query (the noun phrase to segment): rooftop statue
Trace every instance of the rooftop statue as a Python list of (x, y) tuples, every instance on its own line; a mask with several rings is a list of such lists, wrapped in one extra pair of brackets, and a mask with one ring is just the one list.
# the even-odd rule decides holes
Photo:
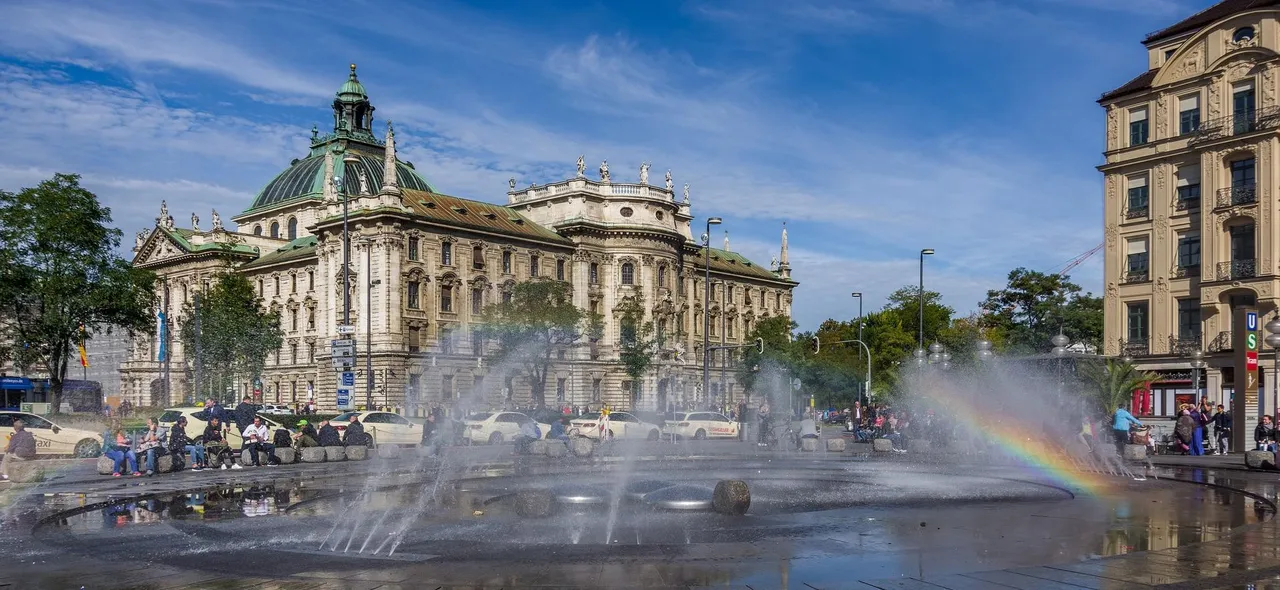
[(665, 176), (665, 186), (668, 191), (673, 191), (673, 181), (671, 171), (667, 169)]
[(602, 182), (609, 182), (610, 180), (609, 170), (607, 160), (603, 160), (599, 170)]
[(641, 164), (639, 172), (639, 180), (640, 184), (648, 185), (650, 164), (646, 162)]
[(585, 163), (584, 156), (580, 155), (576, 163), (576, 177), (580, 178), (585, 176), (586, 165)]

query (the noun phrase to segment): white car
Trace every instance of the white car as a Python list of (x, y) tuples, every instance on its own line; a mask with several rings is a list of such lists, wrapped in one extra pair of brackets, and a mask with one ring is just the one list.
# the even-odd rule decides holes
[[(632, 414), (625, 412), (611, 412), (608, 417), (608, 429), (613, 435), (615, 439), (627, 439), (658, 440), (661, 434), (661, 427), (656, 424), (645, 422)], [(585, 415), (570, 422), (569, 435), (595, 439), (599, 438), (601, 431), (599, 427), (601, 416), (597, 413)]]
[(80, 429), (63, 428), (38, 415), (22, 412), (0, 411), (0, 451), (3, 451), (14, 431), (13, 422), (20, 419), (36, 440), (36, 456), (69, 455), (82, 458), (98, 456), (101, 452), (102, 444), (102, 434)]
[(374, 443), (378, 445), (416, 445), (421, 443), (422, 435), (422, 426), (411, 421), (397, 414), (389, 412), (345, 412), (329, 421), (344, 437), (346, 428), (352, 415), (356, 415), (363, 426), (366, 433), (373, 437)]
[[(203, 435), (207, 422), (196, 417), (205, 408), (199, 407), (167, 408), (158, 418), (158, 424), (161, 431), (166, 433), (175, 424), (179, 416), (185, 416), (188, 421), (186, 429), (186, 434), (189, 438), (194, 439)], [(238, 449), (243, 446), (243, 438), (235, 423), (223, 424), (228, 427), (225, 437), (227, 443), (231, 448)], [(257, 417), (262, 418), (264, 424), (272, 435), (277, 429), (284, 428), (281, 424), (258, 412)]]
[(665, 432), (678, 437), (700, 440), (711, 438), (738, 438), (740, 425), (723, 414), (716, 412), (690, 412), (692, 413), (676, 414), (675, 420), (667, 420)]
[[(522, 426), (534, 420), (521, 412), (483, 412), (470, 415), (463, 421), (465, 426), (465, 437), (468, 442), (475, 443), (501, 444), (514, 439), (520, 432)], [(551, 428), (549, 424), (536, 423), (544, 439), (549, 433)]]
[(265, 404), (260, 412), (264, 414), (289, 415), (294, 414), (293, 410), (285, 404)]

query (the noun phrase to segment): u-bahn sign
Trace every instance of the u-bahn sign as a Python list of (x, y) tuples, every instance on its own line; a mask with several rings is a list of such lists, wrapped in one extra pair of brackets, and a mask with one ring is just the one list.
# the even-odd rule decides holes
[(1233, 352), (1234, 382), (1231, 406), (1234, 424), (1239, 425), (1232, 430), (1234, 448), (1245, 448), (1247, 433), (1252, 432), (1252, 424), (1258, 420), (1258, 394), (1259, 376), (1258, 357), (1260, 336), (1259, 329), (1259, 316), (1256, 309), (1246, 308), (1238, 308), (1234, 310), (1233, 325)]

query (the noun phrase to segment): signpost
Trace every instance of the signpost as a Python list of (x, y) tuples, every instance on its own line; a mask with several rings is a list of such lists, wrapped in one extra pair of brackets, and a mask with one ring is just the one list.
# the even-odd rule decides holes
[(337, 333), (341, 335), (352, 335), (356, 332), (354, 326), (350, 325), (337, 325)]
[[(336, 405), (338, 409), (344, 411), (353, 409), (353, 395), (355, 376), (351, 369), (355, 363), (355, 352), (356, 344), (354, 338), (340, 338), (331, 341), (332, 363), (334, 369), (340, 371), (338, 383)], [(354, 330), (353, 326), (339, 325), (339, 334), (352, 334)]]
[(1259, 382), (1258, 363), (1259, 341), (1259, 316), (1256, 309), (1246, 308), (1237, 308), (1234, 313), (1233, 324), (1233, 350), (1235, 373), (1231, 406), (1232, 417), (1236, 427), (1232, 429), (1232, 449), (1248, 449), (1247, 438), (1265, 410), (1259, 408), (1258, 386)]
[(352, 388), (348, 387), (339, 387), (337, 390), (337, 396), (336, 405), (339, 410), (345, 411), (353, 409), (351, 399), (352, 401)]

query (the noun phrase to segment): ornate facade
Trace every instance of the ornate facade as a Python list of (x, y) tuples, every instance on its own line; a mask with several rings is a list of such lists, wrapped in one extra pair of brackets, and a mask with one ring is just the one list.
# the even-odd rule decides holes
[[(1232, 388), (1232, 308), (1255, 305), (1265, 317), (1274, 314), (1280, 301), (1280, 244), (1273, 220), (1279, 212), (1277, 151), (1280, 135), (1280, 105), (1277, 101), (1277, 71), (1280, 61), (1280, 1), (1227, 0), (1145, 38), (1149, 58), (1149, 70), (1099, 100), (1106, 111), (1106, 163), (1098, 168), (1104, 173), (1105, 354), (1132, 357), (1141, 368), (1159, 372), (1165, 377), (1138, 406), (1149, 415), (1171, 415), (1176, 403), (1195, 395), (1191, 356), (1196, 349), (1205, 353), (1208, 367), (1197, 376), (1211, 399), (1229, 401)], [(1264, 384), (1275, 383), (1270, 361), (1265, 362)], [(1268, 401), (1265, 414), (1275, 409), (1275, 400)]]
[[(597, 342), (572, 348), (556, 361), (546, 389), (546, 403), (653, 409), (673, 402), (741, 397), (730, 365), (720, 378), (725, 355), (715, 355), (711, 391), (701, 392), (704, 266), (711, 265), (711, 343), (742, 343), (758, 319), (791, 313), (792, 288), (784, 227), (779, 263), (765, 268), (727, 249), (708, 249), (693, 240), (688, 185), (677, 196), (669, 171), (662, 186), (648, 184), (649, 164), (642, 164), (638, 183), (614, 182), (604, 162), (598, 179), (588, 178), (580, 157), (575, 177), (519, 190), (511, 179), (504, 206), (441, 194), (408, 163), (397, 160), (391, 123), (381, 141), (371, 132), (373, 108), (353, 68), (334, 101), (334, 132), (325, 136), (312, 129), (311, 151), (266, 185), (249, 208), (234, 218), (240, 230), (230, 231), (215, 217), (212, 227), (202, 231), (194, 214), (191, 228), (176, 228), (165, 203), (154, 228), (137, 236), (134, 264), (156, 271), (162, 279), (158, 298), (173, 323), (181, 322), (184, 304), (228, 265), (252, 280), (265, 306), (280, 311), (286, 342), (268, 361), (260, 389), (264, 403), (292, 403), (314, 398), (322, 408), (334, 408), (338, 374), (332, 369), (330, 344), (344, 323), (354, 326), (357, 349), (355, 400), (417, 413), (431, 404), (489, 407), (529, 403), (530, 389), (517, 367), (491, 366), (491, 353), (475, 331), (482, 308), (505, 297), (518, 281), (546, 278), (570, 283), (575, 305), (604, 317), (604, 336)], [(186, 399), (191, 368), (178, 341), (171, 337), (167, 400), (154, 398), (155, 383), (166, 375), (166, 364), (156, 362), (157, 336), (140, 335), (121, 369), (122, 395), (139, 403), (181, 403)], [(669, 344), (643, 382), (639, 399), (630, 399), (628, 379), (617, 359), (620, 326), (614, 311), (630, 295), (641, 295), (650, 318)], [(343, 290), (343, 202), (348, 206), (349, 282)], [(366, 356), (371, 359), (374, 387), (367, 388)], [(255, 391), (247, 377), (235, 394)]]

